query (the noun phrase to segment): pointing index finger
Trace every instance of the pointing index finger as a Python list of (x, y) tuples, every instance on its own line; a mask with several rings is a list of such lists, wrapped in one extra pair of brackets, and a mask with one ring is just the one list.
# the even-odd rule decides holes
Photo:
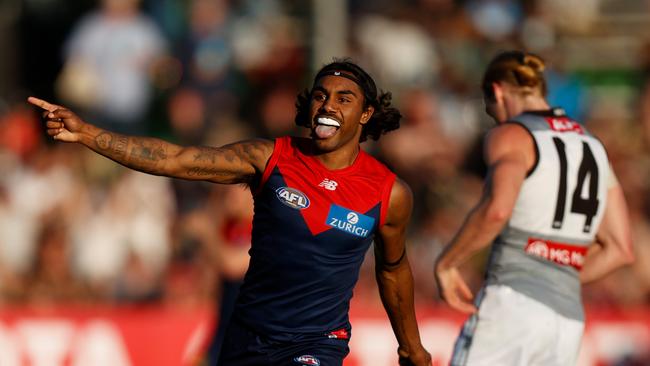
[(50, 112), (52, 112), (59, 108), (60, 108), (60, 106), (53, 104), (50, 103), (44, 100), (34, 97), (31, 96), (28, 98), (28, 102), (41, 108)]

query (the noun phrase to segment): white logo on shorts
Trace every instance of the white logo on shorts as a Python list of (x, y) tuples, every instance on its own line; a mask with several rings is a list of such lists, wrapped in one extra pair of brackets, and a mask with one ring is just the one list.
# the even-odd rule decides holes
[(317, 358), (311, 355), (303, 355), (298, 357), (294, 358), (294, 361), (302, 364), (305, 365), (319, 366), (321, 361)]

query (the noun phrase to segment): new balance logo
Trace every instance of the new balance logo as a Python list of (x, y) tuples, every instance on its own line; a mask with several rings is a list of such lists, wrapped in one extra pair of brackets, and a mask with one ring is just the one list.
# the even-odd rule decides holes
[(332, 191), (336, 190), (338, 183), (335, 181), (325, 178), (318, 186), (326, 189)]

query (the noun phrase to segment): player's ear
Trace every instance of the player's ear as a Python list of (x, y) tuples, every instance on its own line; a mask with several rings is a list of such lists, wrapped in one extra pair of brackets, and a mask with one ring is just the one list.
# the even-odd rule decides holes
[(494, 97), (494, 101), (498, 103), (503, 100), (504, 92), (504, 86), (498, 83), (494, 82), (491, 85)]
[(366, 108), (362, 113), (360, 123), (363, 125), (365, 125), (370, 119), (374, 113), (375, 108), (371, 105), (368, 105)]

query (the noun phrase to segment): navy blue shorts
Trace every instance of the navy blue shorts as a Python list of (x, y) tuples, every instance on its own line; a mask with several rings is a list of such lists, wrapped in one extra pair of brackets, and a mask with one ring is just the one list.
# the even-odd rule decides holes
[(300, 341), (284, 342), (275, 341), (257, 333), (233, 319), (227, 329), (218, 366), (257, 366), (261, 365), (278, 366), (300, 366), (305, 365), (328, 366), (341, 366), (344, 358), (349, 354), (348, 340), (344, 339), (329, 338), (325, 335), (303, 337)]

